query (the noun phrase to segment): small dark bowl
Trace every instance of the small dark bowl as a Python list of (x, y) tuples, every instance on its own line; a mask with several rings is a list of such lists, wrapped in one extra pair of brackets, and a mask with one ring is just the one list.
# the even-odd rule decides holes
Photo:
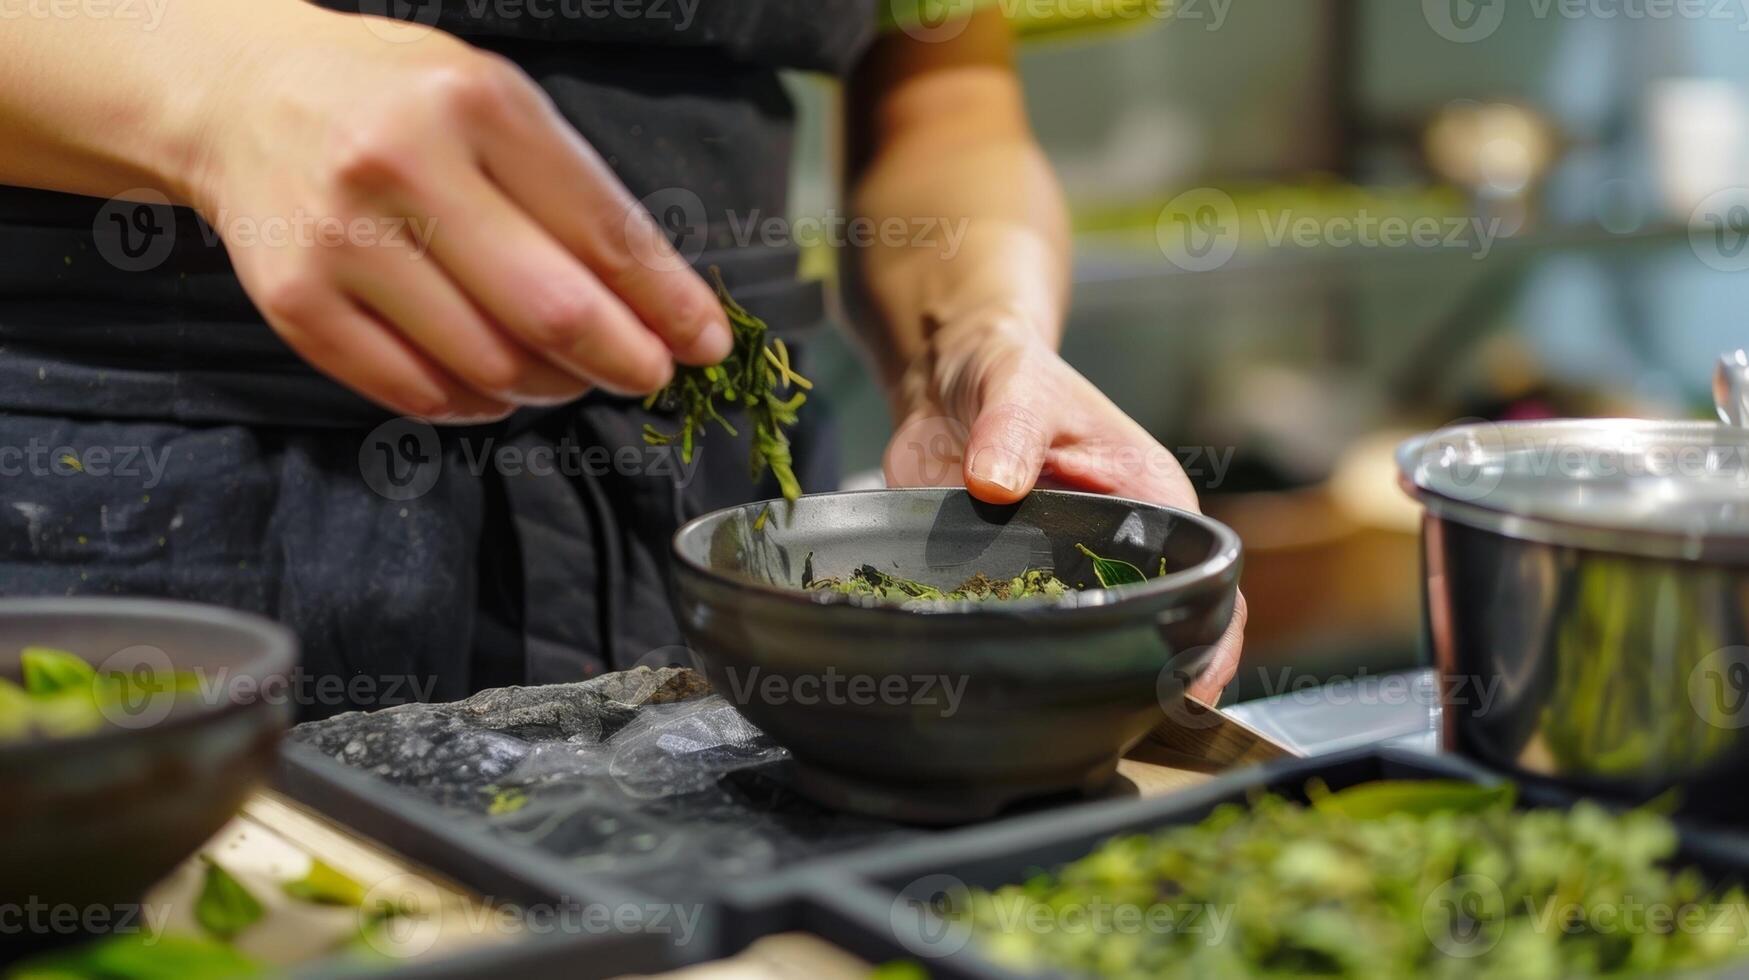
[[(144, 599), (56, 598), (0, 600), (0, 675), (18, 681), (20, 648), (33, 645), (65, 649), (106, 670), (192, 671), (203, 682), (200, 691), (150, 698), (106, 711), (105, 726), (89, 734), (0, 744), (0, 903), (26, 903), (126, 915), (151, 885), (189, 856), (233, 816), (274, 760), (277, 740), (294, 710), (284, 684), (298, 656), (296, 640), (288, 630), (260, 617), (198, 604)], [(14, 950), (76, 937), (29, 927)], [(86, 918), (87, 928), (105, 923)]]
[[(920, 489), (821, 494), (771, 504), (763, 528), (755, 529), (765, 502), (719, 511), (690, 522), (675, 537), (678, 613), (692, 650), (718, 692), (795, 756), (798, 789), (834, 807), (914, 822), (951, 823), (985, 818), (1022, 799), (1075, 791), (1096, 792), (1111, 783), (1118, 758), (1153, 727), (1202, 669), (1233, 614), (1241, 547), (1231, 529), (1197, 514), (1117, 497), (1038, 490), (1013, 507), (983, 504), (962, 490)], [(949, 590), (977, 573), (1010, 578), (1029, 568), (1049, 568), (1070, 585), (1093, 588), (1055, 600), (893, 603), (802, 589), (806, 577), (844, 576), (863, 564)], [(1077, 543), (1155, 575), (1164, 557), (1168, 574), (1140, 584), (1104, 591)]]

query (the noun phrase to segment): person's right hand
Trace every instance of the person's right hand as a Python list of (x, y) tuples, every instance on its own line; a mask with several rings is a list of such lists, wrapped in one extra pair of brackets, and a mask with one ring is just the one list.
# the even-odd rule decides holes
[[(298, 6), (292, 24), (235, 66), (233, 84), (212, 100), (195, 191), (197, 208), (223, 239), (243, 286), (278, 335), (313, 366), (390, 410), (436, 421), (475, 422), (502, 417), (518, 405), (564, 403), (595, 387), (626, 395), (652, 393), (671, 379), (675, 361), (709, 365), (731, 350), (730, 328), (711, 290), (674, 251), (649, 215), (529, 78), (508, 62), (439, 32)], [(302, 223), (317, 239), (303, 244), (259, 234), (271, 221)]]

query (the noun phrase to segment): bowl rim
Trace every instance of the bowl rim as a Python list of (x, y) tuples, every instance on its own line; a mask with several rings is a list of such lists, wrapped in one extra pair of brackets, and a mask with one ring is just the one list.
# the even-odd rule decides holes
[[(681, 543), (707, 524), (725, 519), (732, 513), (785, 503), (780, 497), (721, 508), (686, 521), (671, 538), (671, 549), (677, 561), (701, 577), (730, 588), (763, 595), (785, 602), (808, 607), (847, 606), (883, 615), (950, 615), (956, 619), (979, 618), (1000, 619), (1017, 615), (1053, 617), (1096, 609), (1113, 610), (1188, 591), (1232, 574), (1237, 588), (1236, 574), (1243, 548), (1237, 533), (1221, 522), (1197, 512), (1117, 495), (1037, 488), (1030, 495), (1115, 502), (1140, 509), (1165, 512), (1207, 530), (1215, 542), (1210, 556), (1198, 563), (1134, 585), (1073, 591), (1062, 597), (999, 602), (981, 602), (973, 600), (892, 600), (805, 590), (776, 585), (718, 571), (687, 554)], [(921, 487), (917, 488), (877, 488), (808, 494), (802, 499), (887, 494), (970, 495), (964, 487)]]
[(230, 695), (211, 703), (204, 700), (189, 701), (187, 710), (173, 710), (162, 720), (138, 730), (106, 724), (91, 732), (65, 737), (30, 738), (13, 742), (0, 742), (0, 764), (12, 765), (31, 759), (40, 759), (42, 751), (67, 752), (100, 749), (115, 740), (179, 732), (271, 702), (260, 696), (265, 682), (276, 676), (287, 675), (297, 666), (299, 647), (296, 635), (284, 625), (259, 614), (193, 601), (147, 597), (54, 596), (0, 598), (0, 620), (19, 614), (62, 614), (111, 618), (144, 617), (230, 627), (259, 638), (262, 647), (232, 667), (233, 677), (248, 677), (255, 682), (256, 697), (244, 701)]

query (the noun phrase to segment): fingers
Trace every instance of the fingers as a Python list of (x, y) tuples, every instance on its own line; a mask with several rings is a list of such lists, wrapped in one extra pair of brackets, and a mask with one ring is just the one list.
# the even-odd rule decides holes
[(485, 398), (506, 403), (539, 405), (558, 404), (580, 397), (588, 388), (587, 382), (538, 358), (487, 319), (429, 257), (415, 258), (409, 249), (362, 249), (340, 273), (340, 283), (359, 303), (396, 328), (402, 336), (451, 375)]
[(282, 339), (308, 362), (362, 396), (399, 413), (432, 421), (463, 424), (495, 421), (511, 414), (512, 405), (477, 394), (399, 338), (394, 330), (335, 292), (284, 287), (262, 304), (264, 314)]
[(976, 497), (989, 503), (1006, 504), (1020, 501), (1034, 488), (1044, 464), (1054, 433), (1042, 412), (1023, 401), (999, 401), (979, 413), (971, 428), (965, 451), (964, 477), (967, 489)]
[(1210, 663), (1192, 685), (1187, 694), (1211, 706), (1217, 704), (1222, 693), (1237, 674), (1242, 652), (1244, 630), (1248, 619), (1248, 607), (1242, 592), (1236, 596), (1234, 612), (1227, 628), (1215, 645), (1215, 651)]
[(713, 365), (728, 355), (733, 342), (728, 322), (713, 292), (671, 245), (654, 220), (601, 159), (530, 82), (527, 98), (519, 99), (501, 121), (508, 138), (485, 143), (481, 148), (487, 173), (518, 206), (538, 220), (563, 247), (579, 258), (681, 362)]
[(662, 388), (672, 378), (674, 352), (576, 258), (481, 175), (445, 193), (431, 253), (474, 302), (515, 337), (522, 346), (565, 371), (623, 395), (644, 395)]

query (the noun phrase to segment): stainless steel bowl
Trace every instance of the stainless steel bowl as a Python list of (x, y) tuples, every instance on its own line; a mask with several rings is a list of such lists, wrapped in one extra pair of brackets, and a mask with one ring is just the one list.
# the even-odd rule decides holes
[[(718, 692), (794, 754), (799, 789), (835, 807), (919, 822), (947, 823), (983, 818), (1022, 798), (1102, 788), (1112, 780), (1117, 759), (1163, 717), (1162, 697), (1180, 704), (1185, 682), (1199, 674), (1233, 614), (1241, 549), (1234, 532), (1201, 515), (1121, 498), (1038, 490), (1017, 506), (984, 505), (962, 490), (920, 489), (809, 495), (789, 506), (756, 504), (715, 512), (683, 526), (674, 540), (679, 616), (690, 646)], [(801, 589), (810, 568), (815, 576), (846, 575), (864, 563), (946, 589), (979, 572), (1007, 577), (1038, 566), (1095, 589), (1056, 600), (899, 605)], [(1076, 544), (1154, 573), (1164, 558), (1168, 575), (1116, 590), (1099, 590), (1093, 568)]]
[(1749, 432), (1726, 425), (1619, 419), (1458, 425), (1406, 442), (1398, 456), (1403, 487), (1425, 504), (1422, 553), (1426, 640), (1443, 679), (1445, 745), (1495, 768), (1589, 792), (1645, 800), (1676, 787), (1685, 812), (1739, 818), (1749, 776), (1749, 446)]

